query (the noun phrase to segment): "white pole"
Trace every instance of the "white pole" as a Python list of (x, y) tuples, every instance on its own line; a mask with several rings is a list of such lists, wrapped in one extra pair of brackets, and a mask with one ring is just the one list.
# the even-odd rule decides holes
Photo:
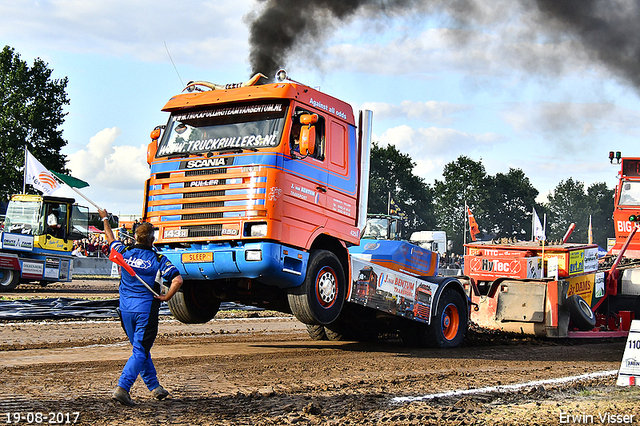
[(535, 208), (532, 208), (532, 240), (530, 241), (535, 241), (535, 217), (536, 213), (535, 212)]
[(27, 147), (25, 144), (24, 164), (23, 183), (23, 192), (21, 193), (25, 194), (26, 192), (26, 188), (27, 168)]
[(466, 228), (468, 217), (468, 210), (466, 200), (465, 198), (464, 210), (463, 214), (464, 220), (464, 226), (463, 224), (464, 229), (463, 236), (464, 234), (463, 241), (463, 246), (466, 245), (466, 234), (467, 226)]
[(100, 207), (83, 194), (75, 188), (74, 187), (70, 187), (71, 189), (87, 201), (95, 207), (96, 209), (101, 210), (102, 208)]

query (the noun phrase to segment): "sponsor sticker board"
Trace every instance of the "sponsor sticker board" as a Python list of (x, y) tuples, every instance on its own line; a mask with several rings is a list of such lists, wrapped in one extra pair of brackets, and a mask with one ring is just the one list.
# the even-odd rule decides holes
[(502, 277), (528, 279), (537, 279), (541, 278), (541, 266), (540, 257), (517, 257), (495, 256), (486, 256), (482, 257), (465, 255), (464, 270), (465, 274), (478, 280), (485, 281), (492, 281)]
[(14, 234), (3, 232), (1, 234), (1, 238), (2, 248), (7, 250), (28, 251), (33, 251), (33, 245), (34, 237), (30, 235)]
[(44, 274), (44, 262), (22, 260), (21, 262), (22, 264), (21, 277), (31, 279), (42, 279)]
[(581, 275), (583, 276), (573, 277), (567, 278), (566, 280), (569, 284), (567, 294), (567, 298), (575, 294), (581, 296), (590, 306), (592, 303), (592, 297), (594, 293), (594, 289), (596, 280), (596, 275), (594, 274)]
[(423, 280), (367, 261), (353, 254), (351, 258), (352, 278), (350, 295), (348, 300), (354, 303), (384, 311), (388, 313), (413, 319), (423, 322), (429, 323), (432, 301), (438, 286)]
[(640, 385), (640, 320), (633, 320), (631, 325), (618, 375), (617, 382), (617, 386), (636, 386)]

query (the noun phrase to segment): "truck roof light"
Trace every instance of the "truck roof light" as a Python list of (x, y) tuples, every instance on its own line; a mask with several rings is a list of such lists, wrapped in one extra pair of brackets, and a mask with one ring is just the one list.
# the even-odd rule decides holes
[(285, 81), (288, 78), (286, 70), (282, 69), (278, 70), (275, 76), (276, 80), (276, 81), (281, 82)]

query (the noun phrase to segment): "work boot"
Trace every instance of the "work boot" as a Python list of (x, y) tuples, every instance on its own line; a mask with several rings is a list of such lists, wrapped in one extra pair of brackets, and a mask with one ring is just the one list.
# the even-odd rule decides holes
[(128, 391), (127, 391), (123, 388), (119, 386), (117, 386), (113, 393), (112, 398), (113, 399), (119, 402), (124, 405), (130, 406), (134, 406), (136, 404), (135, 403), (131, 398)]
[(162, 400), (168, 396), (169, 392), (160, 385), (159, 384), (156, 388), (151, 391), (152, 397), (158, 400)]

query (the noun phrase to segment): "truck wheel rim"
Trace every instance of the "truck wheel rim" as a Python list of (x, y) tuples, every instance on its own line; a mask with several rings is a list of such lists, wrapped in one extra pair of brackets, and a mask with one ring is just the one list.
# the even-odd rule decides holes
[(451, 340), (455, 338), (458, 332), (460, 321), (459, 313), (457, 308), (454, 304), (450, 304), (445, 307), (443, 312), (442, 319), (442, 329), (445, 339)]
[(12, 282), (13, 276), (12, 272), (6, 270), (2, 270), (1, 272), (0, 270), (0, 287), (4, 287), (9, 285)]
[(335, 303), (337, 294), (337, 280), (334, 271), (328, 267), (324, 267), (318, 274), (316, 281), (316, 296), (319, 303), (323, 308), (329, 308)]

